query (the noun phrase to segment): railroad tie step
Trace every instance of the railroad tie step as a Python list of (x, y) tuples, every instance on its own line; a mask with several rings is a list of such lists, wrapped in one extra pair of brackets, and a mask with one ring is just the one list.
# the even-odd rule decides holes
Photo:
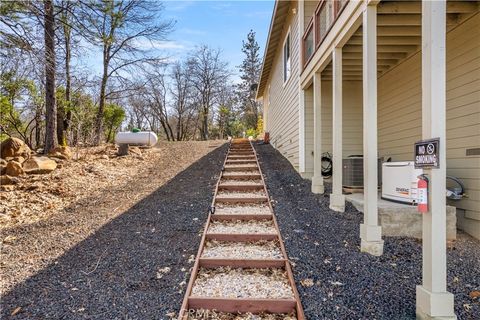
[(226, 165), (224, 168), (225, 171), (258, 171), (258, 166), (254, 165)]
[(249, 180), (260, 179), (261, 177), (260, 173), (254, 172), (249, 172), (249, 173), (230, 171), (232, 172), (226, 172), (221, 176), (223, 177), (232, 180)]
[(246, 203), (252, 203), (259, 204), (268, 202), (268, 198), (266, 196), (252, 197), (247, 198), (233, 197), (223, 196), (225, 197), (217, 197), (216, 200), (217, 203), (225, 204)]
[(264, 186), (261, 184), (220, 184), (219, 187), (219, 191), (227, 190), (232, 191), (244, 191), (259, 190), (263, 190)]
[(188, 298), (189, 308), (194, 309), (215, 310), (219, 312), (223, 312), (236, 313), (240, 312), (263, 313), (267, 312), (272, 313), (289, 313), (295, 310), (297, 303), (295, 299), (251, 299), (243, 298), (239, 299), (210, 297), (198, 297), (192, 296)]
[(271, 220), (273, 216), (271, 215), (273, 214), (258, 214), (252, 213), (250, 214), (215, 214), (211, 217), (212, 221), (234, 221), (241, 220), (239, 221), (258, 220)]

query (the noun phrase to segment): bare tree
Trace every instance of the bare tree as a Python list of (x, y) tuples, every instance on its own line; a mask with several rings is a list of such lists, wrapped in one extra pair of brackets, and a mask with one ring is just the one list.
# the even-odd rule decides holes
[(55, 35), (54, 30), (55, 26), (54, 9), (52, 0), (44, 0), (44, 23), (45, 45), (45, 89), (46, 125), (44, 153), (47, 153), (57, 146), (56, 125), (56, 110), (55, 87), (55, 75), (56, 71), (55, 50)]
[(165, 133), (167, 140), (171, 141), (175, 141), (175, 136), (171, 127), (169, 119), (169, 112), (167, 106), (167, 95), (168, 91), (167, 86), (165, 79), (164, 69), (160, 66), (156, 66), (148, 77), (146, 94), (149, 98), (148, 100), (148, 104), (152, 113), (159, 121)]
[(62, 0), (58, 3), (59, 17), (57, 20), (60, 24), (64, 53), (65, 93), (64, 101), (61, 103), (57, 103), (57, 135), (58, 143), (62, 145), (67, 145), (66, 132), (69, 127), (72, 118), (71, 103), (71, 69), (72, 47), (72, 30), (75, 22), (73, 16), (75, 13), (76, 4), (74, 2), (67, 0)]
[(172, 86), (170, 90), (172, 96), (172, 100), (174, 115), (176, 122), (176, 140), (182, 140), (186, 139), (188, 133), (186, 132), (193, 116), (194, 108), (191, 97), (192, 95), (192, 80), (190, 75), (191, 71), (187, 63), (178, 62), (173, 65), (171, 74)]
[(172, 22), (160, 22), (159, 14), (163, 8), (161, 3), (147, 0), (129, 0), (119, 1), (109, 0), (99, 1), (91, 0), (85, 5), (88, 9), (85, 15), (92, 43), (102, 46), (103, 68), (100, 86), (99, 106), (95, 124), (95, 144), (100, 144), (103, 128), (103, 113), (108, 95), (107, 90), (109, 81), (113, 78), (123, 78), (132, 68), (140, 66), (144, 63), (158, 60), (158, 58), (150, 57), (141, 48), (141, 43), (163, 40), (172, 28)]
[(193, 53), (188, 61), (192, 79), (192, 84), (200, 100), (200, 108), (199, 112), (200, 122), (200, 132), (202, 140), (207, 140), (209, 136), (208, 122), (209, 120), (211, 107), (217, 94), (222, 84), (226, 82), (229, 76), (229, 73), (227, 69), (228, 64), (221, 60), (221, 51), (210, 48), (206, 45), (202, 45)]

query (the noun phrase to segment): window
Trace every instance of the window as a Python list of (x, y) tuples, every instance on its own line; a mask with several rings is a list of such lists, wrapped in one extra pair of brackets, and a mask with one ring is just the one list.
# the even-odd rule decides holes
[(315, 47), (314, 41), (314, 37), (313, 24), (310, 24), (310, 25), (304, 38), (304, 61), (308, 61), (313, 54), (314, 52), (314, 45)]
[(289, 78), (291, 73), (291, 56), (290, 37), (290, 33), (288, 33), (283, 47), (283, 79), (285, 83)]

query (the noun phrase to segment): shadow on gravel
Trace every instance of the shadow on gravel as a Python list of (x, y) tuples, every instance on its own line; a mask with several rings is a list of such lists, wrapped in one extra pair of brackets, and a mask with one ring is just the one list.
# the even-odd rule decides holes
[[(132, 208), (102, 227), (96, 232), (78, 244), (46, 268), (15, 287), (2, 298), (1, 319), (169, 319), (167, 313), (179, 310), (186, 286), (182, 281), (188, 282), (189, 270), (192, 265), (188, 260), (190, 256), (196, 254), (200, 240), (199, 234), (206, 220), (208, 208), (212, 200), (214, 187), (223, 162), (227, 145), (214, 150), (180, 173), (164, 185), (137, 203)], [(20, 312), (14, 316), (10, 314), (16, 307), (21, 307)], [(167, 272), (158, 271), (166, 267), (172, 268)]]
[[(270, 195), (273, 201), (274, 209), (290, 260), (294, 263), (293, 271), (307, 319), (415, 319), (415, 286), (421, 283), (422, 262), (421, 242), (415, 239), (386, 237), (383, 256), (376, 257), (360, 252), (359, 226), (364, 216), (348, 203), (344, 213), (338, 213), (329, 209), (329, 185), (324, 195), (311, 194), (311, 182), (301, 178), (286, 158), (269, 145), (256, 145), (260, 163)], [(448, 250), (448, 290), (455, 294), (455, 310), (459, 319), (480, 319), (480, 300), (469, 297), (469, 293), (475, 290), (480, 290), (480, 241), (460, 232), (458, 239)], [(312, 279), (315, 285), (306, 287), (300, 282), (305, 279)]]

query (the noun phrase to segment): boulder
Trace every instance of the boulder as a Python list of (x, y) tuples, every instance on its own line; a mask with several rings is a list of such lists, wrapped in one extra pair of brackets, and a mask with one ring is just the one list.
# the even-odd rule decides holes
[(6, 169), (7, 161), (3, 159), (0, 159), (0, 175), (6, 174), (5, 173)]
[(19, 176), (25, 174), (24, 170), (23, 170), (22, 166), (19, 162), (15, 161), (12, 160), (7, 163), (6, 169), (5, 171), (6, 175), (12, 176), (14, 177)]
[(67, 146), (59, 146), (50, 151), (49, 156), (65, 160), (70, 160), (72, 157), (72, 153), (69, 147)]
[(14, 157), (12, 160), (17, 162), (21, 164), (25, 161), (25, 158), (21, 156), (16, 156), (18, 157)]
[(10, 185), (17, 184), (19, 181), (19, 179), (14, 177), (11, 177), (7, 175), (1, 175), (0, 178), (0, 185)]
[(140, 155), (141, 157), (142, 153), (141, 151), (140, 148), (136, 147), (130, 147), (129, 149), (129, 153), (130, 152), (136, 155)]
[(29, 147), (21, 140), (20, 139), (11, 137), (2, 142), (0, 146), (1, 154), (0, 154), (3, 159), (10, 157), (16, 157), (20, 156), (26, 159), (28, 159), (30, 156), (31, 151)]
[(53, 160), (47, 157), (42, 156), (44, 157), (33, 157), (27, 160), (23, 163), (23, 168), (26, 173), (31, 174), (38, 174), (49, 173), (57, 168), (57, 163)]

